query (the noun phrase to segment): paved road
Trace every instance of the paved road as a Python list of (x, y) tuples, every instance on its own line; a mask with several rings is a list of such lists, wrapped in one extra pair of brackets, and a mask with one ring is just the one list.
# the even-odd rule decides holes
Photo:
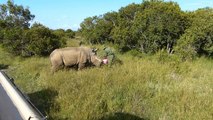
[(12, 102), (2, 86), (0, 82), (0, 120), (22, 120), (22, 119), (17, 109)]

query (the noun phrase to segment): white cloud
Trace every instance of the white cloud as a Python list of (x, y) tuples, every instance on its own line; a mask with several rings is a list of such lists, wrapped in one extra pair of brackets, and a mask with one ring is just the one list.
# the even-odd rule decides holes
[(71, 24), (71, 29), (76, 31), (77, 30), (81, 27), (77, 24), (73, 24), (72, 26)]

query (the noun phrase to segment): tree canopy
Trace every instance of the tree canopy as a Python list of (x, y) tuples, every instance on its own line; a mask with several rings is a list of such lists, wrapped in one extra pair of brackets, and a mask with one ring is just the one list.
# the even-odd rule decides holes
[(197, 10), (192, 12), (182, 11), (178, 4), (174, 2), (165, 2), (162, 0), (143, 0), (142, 4), (137, 4), (133, 3), (119, 9), (118, 12), (109, 12), (100, 16), (89, 17), (84, 20), (81, 24), (81, 32), (86, 41), (93, 44), (98, 44), (112, 43), (116, 45), (122, 51), (126, 51), (135, 49), (144, 53), (155, 53), (161, 50), (165, 50), (169, 53), (189, 54), (189, 51), (191, 51), (191, 55), (195, 53), (197, 55), (205, 53), (205, 54), (212, 55), (212, 19), (212, 8), (206, 8)]
[(6, 4), (0, 4), (0, 42), (6, 50), (15, 55), (26, 56), (38, 55), (41, 56), (47, 55), (56, 48), (58, 48), (65, 45), (65, 41), (61, 38), (66, 35), (71, 38), (74, 36), (74, 32), (71, 30), (63, 31), (63, 36), (61, 36), (52, 30), (38, 23), (34, 23), (30, 28), (30, 23), (33, 19), (35, 16), (31, 14), (30, 10), (28, 8), (24, 8), (22, 5), (18, 5), (14, 4), (11, 0), (8, 0)]
[(0, 26), (3, 28), (11, 28), (18, 27), (24, 29), (29, 28), (30, 24), (29, 22), (34, 19), (35, 16), (31, 14), (30, 10), (27, 8), (22, 7), (24, 6), (14, 4), (11, 0), (8, 0), (7, 3), (8, 4), (4, 4), (0, 5)]
[(190, 13), (189, 14), (190, 17), (192, 22), (191, 21), (191, 26), (187, 29), (178, 42), (177, 49), (178, 53), (182, 55), (184, 58), (189, 56), (202, 55), (212, 56), (213, 52), (213, 9), (209, 8), (203, 8)]
[[(99, 16), (94, 16), (85, 18), (80, 25), (79, 31), (84, 39), (84, 42), (92, 44), (113, 44), (119, 51), (124, 52), (131, 50), (135, 50), (144, 53), (154, 54), (165, 49), (169, 54), (174, 53), (185, 59), (200, 55), (213, 56), (213, 8), (204, 8), (189, 12), (187, 11), (182, 11), (179, 5), (175, 2), (165, 2), (162, 0), (143, 0), (141, 4), (137, 4), (133, 3), (121, 8), (116, 12), (112, 11)], [(40, 24), (36, 23), (30, 27), (31, 22), (35, 16), (31, 14), (29, 8), (24, 8), (23, 6), (15, 4), (10, 0), (5, 4), (0, 4), (0, 44), (10, 52), (16, 55), (47, 55), (54, 49), (65, 45), (65, 40), (75, 36), (75, 32), (70, 29), (66, 30), (60, 29), (52, 30)]]
[(184, 32), (189, 25), (189, 21), (185, 13), (180, 8), (178, 4), (173, 2), (165, 2), (157, 0), (152, 1), (145, 1), (141, 4), (129, 4), (128, 6), (120, 8), (118, 12), (114, 12), (108, 13), (98, 17), (96, 16), (87, 18), (82, 22), (81, 27), (82, 34), (85, 38), (87, 40), (94, 43), (112, 42), (118, 45), (122, 50), (129, 49), (137, 49), (143, 52), (148, 53), (154, 53), (161, 49), (167, 49), (169, 53), (173, 51), (173, 48), (177, 41)]

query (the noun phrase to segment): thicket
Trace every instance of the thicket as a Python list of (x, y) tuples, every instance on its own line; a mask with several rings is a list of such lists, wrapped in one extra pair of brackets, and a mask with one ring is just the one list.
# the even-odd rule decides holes
[(178, 4), (174, 2), (165, 2), (161, 0), (144, 0), (141, 4), (137, 4), (133, 3), (125, 7), (120, 8), (118, 12), (109, 12), (100, 16), (95, 16), (86, 18), (81, 24), (81, 32), (86, 42), (93, 44), (100, 44), (111, 43), (116, 45), (120, 51), (125, 52), (131, 50), (135, 50), (139, 51), (143, 53), (157, 53), (162, 50), (166, 50), (169, 54), (173, 53), (177, 53), (182, 59), (192, 58), (198, 55), (204, 55), (212, 56), (212, 46), (213, 40), (212, 35), (213, 12), (213, 8), (205, 8), (194, 11), (182, 11)]
[[(213, 8), (205, 8), (194, 11), (182, 11), (180, 7), (177, 3), (171, 1), (169, 2), (165, 2), (161, 0), (143, 0), (141, 4), (137, 4), (133, 3), (121, 8), (116, 12), (108, 12), (102, 15), (85, 18), (83, 22), (79, 25), (82, 27), (78, 31), (84, 39), (84, 42), (92, 44), (112, 44), (122, 52), (133, 51), (132, 53), (140, 56), (139, 53), (148, 54), (155, 54), (162, 50), (167, 52), (169, 54), (175, 54), (184, 60), (194, 58), (203, 55), (212, 57), (213, 53)], [(14, 4), (11, 0), (8, 0), (7, 4), (0, 5), (0, 44), (10, 52), (16, 55), (27, 56), (38, 55), (42, 56), (47, 55), (54, 49), (64, 46), (66, 40), (75, 36), (75, 32), (70, 29), (66, 30), (60, 29), (52, 30), (40, 24), (36, 23), (30, 27), (30, 23), (35, 16), (31, 14), (28, 8)]]
[(14, 4), (11, 0), (7, 0), (9, 1), (5, 4), (1, 4), (0, 7), (0, 42), (6, 50), (15, 55), (24, 56), (28, 56), (37, 55), (42, 56), (49, 55), (51, 51), (52, 51), (57, 48), (62, 47), (66, 44), (65, 43), (66, 39), (63, 37), (69, 38), (73, 38), (75, 34), (72, 30), (69, 29), (65, 31), (59, 32), (58, 31), (60, 30), (52, 30), (39, 23), (35, 23), (31, 26), (30, 27), (30, 23), (34, 18), (35, 16), (31, 14), (31, 13), (28, 8), (24, 8), (23, 6)]
[(201, 55), (210, 56), (212, 57), (213, 53), (213, 15), (213, 9), (207, 8), (203, 8), (205, 9), (200, 9), (196, 11), (190, 13), (191, 23), (191, 25), (184, 33), (180, 38), (177, 44), (177, 46), (176, 50), (180, 56), (181, 55), (183, 59), (184, 58), (187, 59), (188, 57), (192, 58), (197, 55)]

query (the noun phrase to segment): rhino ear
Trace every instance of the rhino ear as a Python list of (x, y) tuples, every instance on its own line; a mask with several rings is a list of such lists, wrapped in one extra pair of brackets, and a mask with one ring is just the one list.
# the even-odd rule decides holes
[(97, 48), (93, 48), (92, 51), (93, 52), (97, 52), (98, 49)]
[(98, 48), (95, 48), (95, 52), (99, 51), (98, 50)]

